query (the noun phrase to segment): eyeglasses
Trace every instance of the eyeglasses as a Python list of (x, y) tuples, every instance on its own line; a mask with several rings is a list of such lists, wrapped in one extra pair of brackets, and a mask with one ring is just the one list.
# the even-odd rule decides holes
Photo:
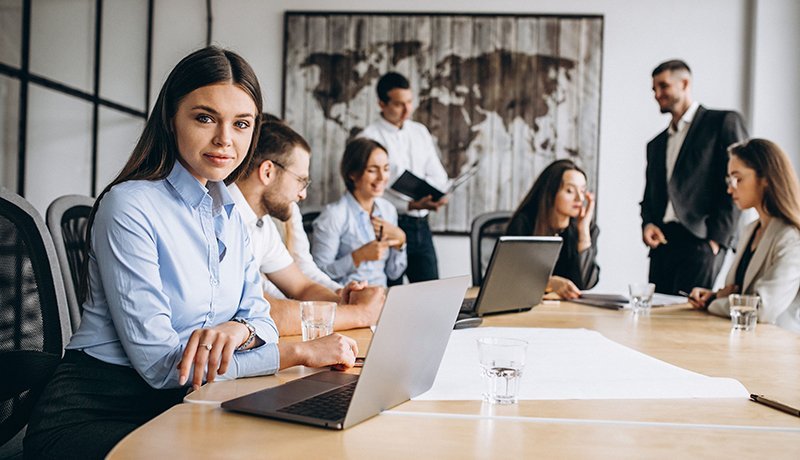
[(302, 177), (295, 173), (290, 170), (283, 165), (275, 161), (271, 162), (295, 178), (301, 186), (301, 191), (305, 190), (309, 187), (312, 182), (310, 178), (306, 177)]
[(738, 186), (738, 183), (744, 178), (742, 178), (735, 176), (730, 175), (726, 175), (725, 177), (725, 181), (728, 187), (732, 188), (730, 189), (736, 190)]

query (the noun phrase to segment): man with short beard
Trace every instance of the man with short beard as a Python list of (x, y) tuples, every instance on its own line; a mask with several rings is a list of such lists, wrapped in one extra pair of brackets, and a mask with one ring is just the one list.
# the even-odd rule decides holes
[(281, 335), (295, 335), (301, 332), (299, 301), (312, 300), (338, 302), (334, 328), (338, 330), (369, 326), (375, 324), (384, 300), (384, 290), (379, 287), (368, 287), (364, 284), (353, 282), (336, 292), (312, 280), (302, 272), (283, 243), (279, 232), (270, 216), (285, 222), (291, 218), (293, 204), (305, 198), (309, 180), (310, 147), (307, 142), (286, 124), (272, 117), (264, 116), (259, 139), (250, 167), (244, 177), (228, 187), (250, 235), (252, 251), (262, 274), (287, 297), (282, 299), (265, 292), (265, 296), (271, 305), (270, 314), (275, 322)]
[(726, 191), (726, 179), (728, 158), (727, 149), (731, 144), (746, 139), (747, 135), (741, 116), (733, 111), (707, 109), (691, 98), (692, 75), (687, 63), (673, 59), (657, 66), (652, 73), (654, 95), (661, 112), (671, 116), (669, 126), (647, 144), (646, 186), (641, 206), (642, 240), (650, 249), (650, 281), (656, 285), (656, 292), (677, 294), (681, 291), (689, 292), (696, 286), (711, 288), (723, 262), (725, 250), (733, 246), (739, 213)]

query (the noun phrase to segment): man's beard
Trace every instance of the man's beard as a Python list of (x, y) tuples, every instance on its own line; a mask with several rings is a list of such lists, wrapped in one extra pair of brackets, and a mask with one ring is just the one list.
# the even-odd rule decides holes
[(284, 222), (288, 221), (291, 217), (292, 211), (291, 201), (282, 201), (278, 194), (267, 192), (262, 195), (262, 205), (269, 216), (276, 218)]

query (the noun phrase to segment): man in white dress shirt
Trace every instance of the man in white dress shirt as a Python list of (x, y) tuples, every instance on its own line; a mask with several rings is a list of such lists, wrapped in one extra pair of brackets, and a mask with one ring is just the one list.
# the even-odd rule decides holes
[[(406, 169), (440, 190), (445, 190), (448, 180), (448, 176), (441, 163), (433, 138), (425, 126), (410, 119), (413, 113), (413, 95), (408, 80), (399, 73), (389, 72), (381, 77), (377, 85), (378, 102), (381, 112), (380, 118), (365, 128), (359, 135), (375, 140), (386, 147), (390, 164), (390, 180), (396, 180)], [(438, 210), (448, 202), (446, 196), (435, 202), (430, 195), (415, 201), (388, 188), (385, 197), (397, 207), (399, 227), (406, 233), (408, 264), (405, 274), (410, 282), (438, 279), (437, 259), (428, 222), (429, 212)], [(389, 285), (402, 283), (402, 276), (398, 281)]]
[(309, 175), (310, 147), (302, 137), (280, 120), (268, 119), (262, 126), (258, 144), (249, 170), (243, 178), (228, 187), (248, 230), (255, 259), (270, 286), (276, 287), (282, 295), (275, 296), (273, 291), (266, 289), (265, 294), (271, 305), (271, 314), (281, 335), (298, 335), (301, 330), (299, 300), (315, 300), (339, 302), (337, 309), (334, 328), (338, 330), (369, 326), (375, 324), (384, 300), (384, 289), (379, 287), (367, 287), (353, 282), (337, 293), (324, 285), (309, 278), (297, 265), (281, 239), (281, 235), (271, 217), (286, 221), (290, 219), (294, 203), (305, 198), (307, 188), (310, 182)]

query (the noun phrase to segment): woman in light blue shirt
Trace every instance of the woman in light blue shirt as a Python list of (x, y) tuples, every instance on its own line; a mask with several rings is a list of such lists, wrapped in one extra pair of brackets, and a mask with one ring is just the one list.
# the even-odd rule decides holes
[(314, 223), (312, 254), (317, 265), (333, 279), (343, 285), (351, 281), (366, 281), (371, 285), (387, 286), (387, 279), (398, 279), (404, 272), (408, 262), (405, 247), (406, 235), (397, 225), (397, 213), (395, 207), (382, 197), (389, 180), (389, 165), (387, 151), (378, 143), (368, 138), (359, 138), (347, 144), (339, 169), (348, 190), (340, 200), (326, 206)]
[(169, 75), (130, 159), (116, 179), (99, 195), (89, 220), (88, 266), (83, 285), (88, 287), (81, 324), (68, 345), (64, 358), (34, 409), (25, 438), (25, 455), (34, 458), (101, 458), (126, 434), (181, 400), (189, 383), (196, 389), (205, 381), (275, 373), (279, 369), (295, 365), (351, 367), (357, 352), (354, 340), (335, 335), (308, 343), (278, 344), (278, 333), (262, 294), (260, 273), (253, 259), (246, 230), (223, 181), (236, 178), (248, 165), (257, 131), (262, 98), (256, 77), (248, 64), (234, 53), (210, 46), (185, 57)]

